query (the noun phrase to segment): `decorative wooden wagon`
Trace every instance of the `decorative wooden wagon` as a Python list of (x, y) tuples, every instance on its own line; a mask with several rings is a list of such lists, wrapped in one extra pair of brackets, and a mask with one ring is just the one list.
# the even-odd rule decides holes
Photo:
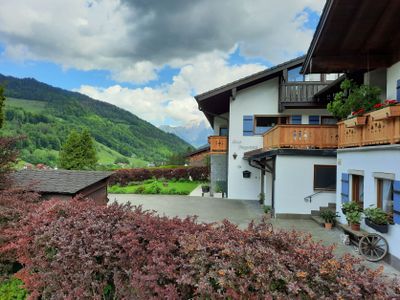
[(374, 262), (380, 261), (385, 257), (388, 252), (388, 244), (385, 238), (378, 234), (374, 233), (370, 233), (362, 230), (358, 231), (355, 231), (350, 228), (350, 226), (342, 224), (337, 225), (342, 228), (342, 230), (350, 236), (350, 242), (358, 247), (359, 252), (363, 257), (369, 261)]

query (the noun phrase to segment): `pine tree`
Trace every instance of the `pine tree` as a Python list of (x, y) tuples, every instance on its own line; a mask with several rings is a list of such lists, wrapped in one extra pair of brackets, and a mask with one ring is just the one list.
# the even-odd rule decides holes
[(62, 169), (76, 170), (93, 169), (97, 162), (96, 152), (93, 141), (88, 130), (84, 130), (81, 134), (73, 130), (68, 137), (66, 141), (63, 145), (60, 151), (59, 158), (59, 164)]

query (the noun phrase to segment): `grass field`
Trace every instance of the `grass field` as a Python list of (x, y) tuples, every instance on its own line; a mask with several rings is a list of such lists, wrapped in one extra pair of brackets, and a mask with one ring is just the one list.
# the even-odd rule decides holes
[(97, 161), (101, 164), (113, 164), (118, 157), (123, 157), (128, 159), (130, 163), (131, 167), (145, 167), (147, 166), (147, 162), (140, 159), (129, 157), (124, 156), (110, 148), (104, 145), (97, 142), (95, 144), (97, 155), (99, 160)]
[(108, 193), (123, 194), (158, 194), (181, 195), (187, 195), (191, 193), (198, 185), (202, 183), (197, 181), (169, 181), (164, 184), (164, 182), (156, 180), (147, 180), (142, 183), (139, 183), (135, 185), (131, 185), (122, 187), (118, 185), (115, 185), (108, 188)]
[(38, 113), (43, 111), (44, 110), (46, 106), (46, 102), (42, 101), (30, 100), (11, 98), (7, 98), (5, 104), (6, 102), (6, 106), (14, 107), (18, 108), (22, 108), (26, 111), (34, 113)]

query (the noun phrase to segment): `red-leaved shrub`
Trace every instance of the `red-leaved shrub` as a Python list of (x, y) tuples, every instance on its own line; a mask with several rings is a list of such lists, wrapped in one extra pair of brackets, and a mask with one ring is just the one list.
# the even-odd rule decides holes
[(154, 168), (148, 169), (144, 168), (126, 169), (119, 170), (113, 173), (114, 174), (110, 177), (109, 184), (111, 185), (118, 184), (122, 186), (128, 185), (131, 182), (136, 182), (154, 178), (158, 179), (162, 178), (169, 179), (183, 179), (187, 180), (190, 178), (197, 181), (204, 181), (208, 179), (209, 175), (209, 169), (206, 167), (183, 167), (181, 168)]
[[(17, 223), (21, 219), (25, 217), (29, 212), (33, 210), (40, 200), (39, 194), (18, 189), (11, 189), (0, 190), (0, 247), (12, 241), (10, 235), (5, 234), (6, 230)], [(10, 252), (5, 252), (0, 255), (0, 281), (3, 276), (5, 277), (13, 271), (17, 264), (15, 251), (8, 251)]]
[(348, 256), (338, 259), (332, 254), (332, 247), (326, 247), (297, 232), (272, 231), (268, 224), (250, 225), (245, 231), (226, 221), (220, 225), (196, 224), (194, 219), (170, 219), (127, 206), (94, 206), (84, 201), (65, 202), (53, 200), (42, 203), (16, 227), (8, 232), (16, 240), (0, 251), (18, 250), (18, 258), (25, 267), (17, 273), (17, 277), (22, 279), (32, 299), (140, 299), (321, 299), (384, 299), (391, 292), (380, 272), (366, 269), (353, 257)]

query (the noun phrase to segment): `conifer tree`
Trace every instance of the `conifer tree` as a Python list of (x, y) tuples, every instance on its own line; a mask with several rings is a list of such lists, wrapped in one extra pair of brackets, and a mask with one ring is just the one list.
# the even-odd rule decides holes
[(64, 169), (73, 170), (78, 170), (93, 169), (97, 162), (96, 151), (94, 145), (94, 143), (88, 130), (84, 130), (81, 134), (76, 131), (74, 129), (70, 134), (60, 150), (59, 159), (60, 168)]

